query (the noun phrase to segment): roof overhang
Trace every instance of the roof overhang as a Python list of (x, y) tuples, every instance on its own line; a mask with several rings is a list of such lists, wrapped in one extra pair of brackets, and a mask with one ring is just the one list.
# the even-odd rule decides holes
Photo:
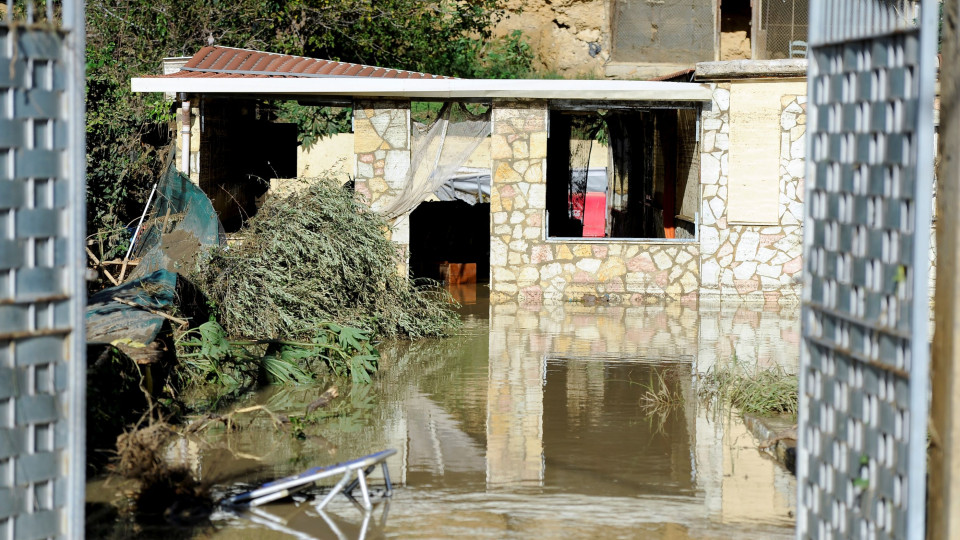
[(321, 98), (361, 97), (368, 98), (402, 98), (414, 100), (463, 100), (530, 99), (607, 101), (649, 101), (694, 102), (709, 101), (713, 93), (707, 84), (652, 81), (592, 80), (556, 80), (442, 79), (417, 79), (342, 77), (309, 78), (303, 77), (166, 77), (133, 78), (131, 82), (132, 92), (162, 92), (195, 95), (269, 96), (275, 98), (301, 99), (306, 97)]

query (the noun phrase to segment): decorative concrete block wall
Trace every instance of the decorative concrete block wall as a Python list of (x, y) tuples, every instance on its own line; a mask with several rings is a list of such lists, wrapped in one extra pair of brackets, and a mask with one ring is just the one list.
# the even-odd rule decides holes
[(699, 283), (699, 248), (696, 243), (601, 240), (563, 241), (546, 239), (546, 190), (547, 104), (542, 101), (494, 102), (491, 148), (492, 165), (491, 214), (491, 301), (495, 303), (512, 300), (528, 303), (551, 301), (595, 299), (603, 301), (639, 303), (652, 296), (670, 296), (695, 302)]
[(729, 186), (730, 119), (730, 83), (713, 84), (714, 98), (702, 113), (701, 181), (702, 189), (700, 238), (701, 258), (701, 300), (718, 300), (722, 297), (757, 303), (791, 305), (799, 303), (802, 245), (803, 185), (805, 163), (806, 95), (789, 95), (781, 97), (780, 120), (779, 223), (764, 225), (729, 224), (727, 217)]
[[(354, 151), (356, 159), (355, 191), (375, 211), (384, 208), (406, 189), (411, 163), (410, 101), (381, 101), (361, 102), (357, 101), (354, 111)], [(391, 240), (399, 246), (404, 254), (404, 262), (409, 258), (409, 215), (403, 215), (390, 222), (391, 229), (388, 234)], [(402, 275), (407, 273), (406, 261), (400, 268)]]

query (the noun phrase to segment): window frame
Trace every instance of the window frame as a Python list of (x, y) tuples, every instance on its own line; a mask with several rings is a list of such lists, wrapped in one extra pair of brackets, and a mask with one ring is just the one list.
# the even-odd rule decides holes
[[(615, 101), (607, 102), (595, 101), (550, 100), (548, 104), (546, 125), (548, 139), (550, 132), (550, 116), (552, 112), (565, 112), (569, 113), (605, 111), (672, 110), (692, 110), (695, 114), (695, 154), (700, 155), (701, 123), (704, 105), (698, 102), (646, 101), (631, 102)], [(608, 244), (613, 243), (647, 245), (678, 245), (700, 244), (700, 214), (699, 209), (703, 199), (703, 195), (698, 158), (697, 175), (697, 193), (698, 205), (692, 222), (680, 213), (674, 218), (693, 224), (693, 238), (623, 237), (603, 237), (551, 236), (550, 231), (550, 216), (549, 209), (545, 207), (543, 211), (544, 235), (543, 242), (550, 244), (587, 243), (594, 244)], [(549, 155), (544, 162), (544, 180), (546, 190), (550, 190), (548, 181)], [(610, 214), (608, 209), (606, 217), (609, 221)]]

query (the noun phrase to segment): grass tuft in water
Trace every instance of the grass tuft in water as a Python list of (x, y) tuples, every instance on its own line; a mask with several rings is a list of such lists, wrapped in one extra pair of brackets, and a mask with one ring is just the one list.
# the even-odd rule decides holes
[(797, 375), (788, 373), (780, 367), (755, 370), (751, 372), (745, 370), (734, 357), (732, 362), (721, 367), (714, 367), (701, 377), (698, 393), (701, 399), (710, 400), (715, 399), (720, 402), (731, 405), (744, 413), (764, 416), (785, 415), (796, 416), (798, 408), (798, 396), (799, 392)]
[(641, 405), (648, 413), (656, 413), (663, 412), (674, 407), (682, 406), (685, 401), (683, 394), (679, 385), (676, 381), (668, 382), (668, 378), (672, 372), (665, 375), (663, 370), (653, 370), (650, 375), (649, 381), (645, 383), (640, 383), (641, 387), (644, 392), (640, 399)]

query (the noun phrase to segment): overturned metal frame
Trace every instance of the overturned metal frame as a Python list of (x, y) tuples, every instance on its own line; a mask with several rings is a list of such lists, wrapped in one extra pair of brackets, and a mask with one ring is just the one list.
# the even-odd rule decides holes
[(245, 506), (254, 507), (284, 498), (314, 485), (317, 481), (342, 474), (341, 478), (337, 483), (315, 507), (321, 511), (338, 493), (342, 493), (352, 501), (357, 501), (352, 492), (359, 486), (361, 493), (361, 499), (358, 504), (368, 513), (373, 507), (367, 478), (380, 464), (385, 481), (384, 497), (390, 497), (392, 493), (392, 486), (386, 459), (396, 453), (396, 449), (389, 449), (353, 460), (329, 466), (312, 468), (300, 474), (269, 482), (254, 490), (239, 494), (221, 501), (224, 506)]

